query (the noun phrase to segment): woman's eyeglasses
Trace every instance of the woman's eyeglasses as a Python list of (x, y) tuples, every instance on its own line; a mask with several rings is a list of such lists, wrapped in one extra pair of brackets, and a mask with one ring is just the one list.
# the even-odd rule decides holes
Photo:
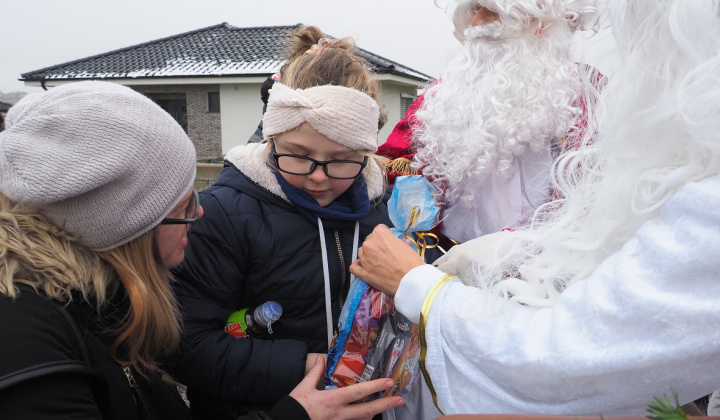
[(337, 179), (355, 179), (367, 164), (368, 157), (365, 155), (363, 161), (343, 160), (320, 161), (307, 157), (291, 154), (281, 154), (276, 152), (274, 141), (270, 139), (272, 156), (275, 160), (278, 169), (283, 172), (295, 175), (306, 175), (310, 174), (315, 170), (317, 166), (322, 166), (326, 175), (330, 178)]
[(199, 211), (200, 207), (198, 193), (194, 188), (190, 201), (186, 209), (185, 218), (184, 219), (166, 218), (161, 221), (160, 224), (166, 224), (173, 225), (182, 224), (187, 225), (187, 230), (190, 230), (192, 224), (196, 222), (199, 218)]

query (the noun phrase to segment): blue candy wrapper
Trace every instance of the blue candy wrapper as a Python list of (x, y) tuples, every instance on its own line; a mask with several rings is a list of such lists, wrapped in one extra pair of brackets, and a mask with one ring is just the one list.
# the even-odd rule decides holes
[[(396, 385), (389, 390), (367, 397), (366, 401), (390, 395), (403, 395), (411, 389), (417, 375), (420, 346), (418, 325), (412, 323), (395, 309), (393, 299), (353, 275), (347, 299), (340, 314), (337, 334), (328, 353), (325, 381), (326, 389), (332, 389), (379, 378), (392, 378)], [(414, 249), (422, 255), (428, 244), (426, 231), (432, 229), (439, 210), (433, 200), (431, 193), (432, 186), (424, 177), (416, 175), (397, 177), (392, 194), (388, 203), (389, 215), (394, 227), (390, 229), (397, 237), (410, 239)]]

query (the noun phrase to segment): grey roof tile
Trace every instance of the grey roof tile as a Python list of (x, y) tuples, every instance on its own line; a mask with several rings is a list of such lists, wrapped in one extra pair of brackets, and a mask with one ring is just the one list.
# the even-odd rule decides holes
[[(277, 72), (283, 63), (282, 55), (284, 46), (280, 40), (289, 38), (288, 31), (303, 25), (239, 28), (226, 23), (216, 25), (72, 61), (21, 74), (24, 81), (68, 79), (93, 79), (181, 77), (265, 76)], [(423, 82), (431, 81), (432, 77), (360, 48), (357, 54), (367, 59), (377, 74), (395, 74)]]

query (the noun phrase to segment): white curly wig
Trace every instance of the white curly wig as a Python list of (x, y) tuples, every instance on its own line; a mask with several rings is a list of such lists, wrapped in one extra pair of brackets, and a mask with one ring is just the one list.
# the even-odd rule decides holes
[(555, 173), (556, 184), (566, 198), (548, 206), (547, 212), (538, 215), (533, 225), (498, 244), (497, 262), (475, 267), (477, 286), (494, 290), (524, 304), (549, 306), (568, 284), (585, 278), (632, 237), (642, 224), (658, 216), (661, 207), (682, 185), (720, 174), (720, 37), (720, 0), (643, 0), (628, 2), (615, 14), (615, 32), (619, 47), (621, 66), (604, 91), (598, 124), (599, 136), (594, 143), (564, 155), (557, 163)]
[(573, 30), (590, 30), (597, 31), (600, 25), (600, 16), (599, 9), (604, 5), (604, 1), (594, 0), (453, 0), (449, 6), (454, 6), (453, 21), (455, 28), (454, 35), (461, 43), (465, 41), (465, 32), (470, 26), (470, 22), (478, 7), (484, 7), (498, 14), (502, 22), (518, 22), (527, 27), (532, 19), (538, 25), (559, 25), (566, 26)]
[[(459, 199), (472, 199), (473, 192), (469, 182), (481, 182), (490, 172), (509, 177), (513, 160), (529, 149), (536, 151), (549, 147), (553, 139), (560, 139), (577, 126), (581, 110), (577, 105), (583, 82), (591, 79), (580, 74), (579, 66), (570, 58), (572, 35), (576, 29), (593, 26), (599, 19), (595, 0), (460, 0), (454, 14), (456, 36), (464, 42), (462, 53), (450, 64), (438, 83), (427, 89), (423, 105), (416, 114), (418, 123), (412, 145), (416, 152), (414, 165), (433, 181), (443, 202), (452, 203)], [(499, 14), (499, 21), (472, 27), (469, 23), (474, 13), (481, 5)]]

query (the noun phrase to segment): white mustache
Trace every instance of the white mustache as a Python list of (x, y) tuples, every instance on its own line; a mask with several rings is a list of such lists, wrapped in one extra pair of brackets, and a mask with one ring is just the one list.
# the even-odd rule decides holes
[(499, 41), (511, 38), (522, 36), (523, 26), (517, 24), (513, 25), (503, 21), (496, 21), (490, 23), (467, 27), (463, 34), (466, 40), (478, 39), (490, 41)]
[(491, 22), (491, 23), (468, 27), (464, 32), (465, 39), (499, 39), (502, 34), (502, 28), (503, 26), (501, 22)]

